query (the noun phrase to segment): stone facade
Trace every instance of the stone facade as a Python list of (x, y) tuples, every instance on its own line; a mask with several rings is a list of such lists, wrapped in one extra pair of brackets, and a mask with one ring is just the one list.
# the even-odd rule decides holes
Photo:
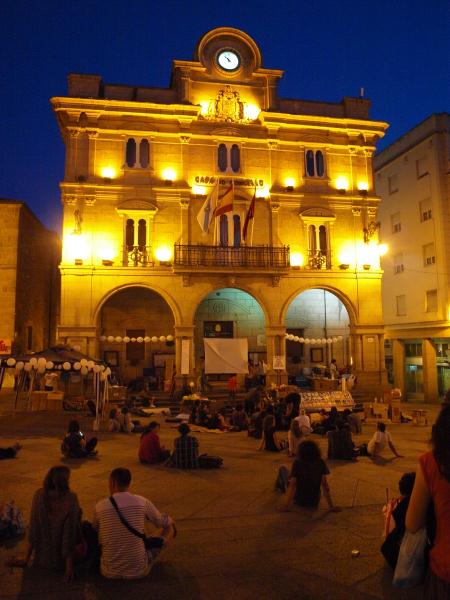
[(57, 267), (60, 259), (60, 244), (56, 235), (45, 228), (23, 202), (0, 199), (0, 222), (4, 224), (3, 233), (0, 239), (0, 339), (12, 341), (12, 351), (17, 353), (42, 350), (55, 340), (56, 330), (56, 311), (59, 301), (59, 275)]
[[(102, 353), (107, 349), (100, 336), (125, 336), (122, 316), (106, 327), (103, 315), (114, 295), (125, 289), (145, 288), (159, 295), (165, 302), (168, 317), (142, 327), (148, 336), (175, 335), (176, 373), (181, 374), (181, 340), (191, 340), (189, 375), (197, 374), (203, 322), (209, 319), (208, 299), (220, 290), (247, 292), (251, 298), (239, 296), (240, 314), (252, 315), (246, 320), (234, 317), (236, 334), (248, 336), (252, 350), (264, 352), (271, 380), (274, 355), (284, 355), (286, 327), (295, 325), (289, 307), (303, 291), (320, 288), (334, 294), (348, 313), (345, 344), (362, 387), (373, 388), (384, 383), (383, 327), (381, 309), (381, 274), (374, 223), (379, 199), (373, 191), (372, 158), (377, 140), (384, 135), (387, 124), (369, 119), (370, 100), (348, 97), (337, 103), (282, 99), (276, 90), (283, 71), (263, 68), (259, 47), (245, 32), (229, 28), (218, 28), (207, 33), (198, 43), (192, 60), (174, 60), (170, 89), (108, 85), (99, 76), (70, 74), (68, 95), (51, 100), (66, 146), (66, 167), (61, 192), (64, 207), (61, 316), (58, 332), (60, 340), (79, 343), (90, 354)], [(231, 183), (234, 187), (233, 211), (213, 220), (208, 232), (203, 232), (197, 219), (207, 197), (217, 188), (221, 195)], [(243, 233), (246, 214), (255, 195), (255, 218), (250, 220), (246, 240)], [(151, 354), (160, 351), (149, 346), (140, 368), (151, 366)]]
[(389, 245), (389, 255), (384, 259), (383, 296), (383, 309), (388, 343), (387, 358), (394, 382), (408, 398), (430, 402), (437, 400), (450, 386), (450, 198), (448, 173), (449, 161), (449, 115), (444, 113), (431, 115), (375, 157), (376, 189), (382, 199), (379, 211), (382, 240)]

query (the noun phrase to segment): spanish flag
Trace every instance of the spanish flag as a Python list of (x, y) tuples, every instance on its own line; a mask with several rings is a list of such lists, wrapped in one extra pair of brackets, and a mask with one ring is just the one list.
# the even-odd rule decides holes
[(234, 182), (231, 183), (227, 190), (223, 194), (219, 196), (216, 206), (214, 214), (215, 217), (219, 217), (219, 216), (228, 212), (233, 212), (234, 187)]
[(244, 241), (246, 241), (247, 233), (250, 220), (251, 218), (253, 221), (255, 214), (255, 209), (256, 193), (256, 189), (255, 187), (255, 191), (245, 218), (243, 229), (243, 237)]

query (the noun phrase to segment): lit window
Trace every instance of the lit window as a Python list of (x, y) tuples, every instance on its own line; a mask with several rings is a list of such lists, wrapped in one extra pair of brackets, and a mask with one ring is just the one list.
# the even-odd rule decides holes
[(309, 177), (323, 177), (325, 173), (325, 166), (324, 155), (322, 151), (307, 150), (305, 157), (306, 175)]
[(398, 176), (395, 174), (389, 177), (388, 178), (388, 193), (391, 194), (396, 193), (398, 190)]
[(419, 203), (420, 221), (423, 222), (427, 221), (431, 219), (432, 219), (432, 211), (431, 198), (427, 198)]
[(422, 157), (417, 160), (416, 161), (416, 174), (418, 179), (422, 178), (423, 177), (428, 174), (428, 168), (427, 161), (426, 157)]
[(430, 243), (423, 246), (423, 254), (424, 266), (427, 266), (434, 265), (436, 261), (435, 252), (435, 248), (434, 243)]
[(435, 288), (434, 290), (430, 290), (426, 291), (426, 312), (436, 312), (438, 307), (438, 302), (437, 291)]
[(397, 274), (402, 273), (404, 270), (403, 257), (403, 253), (399, 253), (394, 256), (394, 273)]
[(406, 311), (406, 295), (398, 295), (400, 296), (396, 296), (396, 312), (397, 316), (404, 316), (407, 314)]
[(239, 145), (235, 144), (229, 144), (221, 143), (218, 147), (217, 160), (218, 170), (223, 173), (238, 173), (241, 171), (240, 156), (240, 149)]
[(392, 233), (399, 233), (401, 230), (401, 217), (400, 212), (391, 215), (391, 227)]
[(128, 168), (147, 168), (149, 165), (149, 143), (147, 139), (137, 140), (133, 138), (129, 138), (126, 144), (125, 163)]

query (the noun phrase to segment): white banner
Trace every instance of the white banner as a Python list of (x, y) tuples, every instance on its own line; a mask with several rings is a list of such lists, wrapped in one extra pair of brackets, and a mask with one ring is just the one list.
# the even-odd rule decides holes
[(230, 373), (248, 373), (248, 340), (245, 338), (229, 339), (215, 338), (204, 338), (205, 358), (205, 373), (223, 374)]
[(181, 354), (181, 375), (188, 375), (190, 371), (189, 372), (190, 354), (190, 339), (182, 339)]

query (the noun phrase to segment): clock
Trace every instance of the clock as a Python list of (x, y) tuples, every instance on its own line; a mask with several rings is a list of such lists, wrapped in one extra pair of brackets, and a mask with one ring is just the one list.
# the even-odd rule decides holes
[(230, 72), (235, 71), (240, 67), (241, 62), (240, 57), (235, 51), (227, 49), (220, 51), (217, 55), (217, 62), (220, 67), (225, 70)]

